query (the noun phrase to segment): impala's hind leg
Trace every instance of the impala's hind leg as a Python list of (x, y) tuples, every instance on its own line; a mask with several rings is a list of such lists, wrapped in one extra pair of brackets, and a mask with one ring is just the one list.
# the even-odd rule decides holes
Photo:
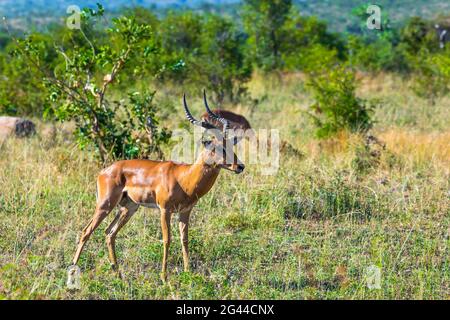
[(183, 259), (184, 267), (184, 271), (187, 272), (189, 271), (189, 259), (188, 238), (188, 232), (189, 224), (190, 210), (180, 213), (179, 220), (179, 225), (180, 237), (182, 248)]
[(115, 218), (109, 226), (106, 231), (106, 242), (108, 247), (109, 255), (109, 259), (111, 263), (112, 268), (117, 271), (118, 268), (116, 255), (115, 250), (115, 241), (117, 234), (121, 229), (129, 220), (137, 210), (139, 206), (131, 201), (124, 204), (121, 203), (121, 208), (120, 206), (119, 212)]
[(77, 264), (81, 253), (87, 241), (91, 235), (99, 225), (118, 203), (121, 199), (122, 195), (122, 188), (117, 187), (110, 190), (105, 194), (99, 190), (99, 196), (97, 202), (96, 209), (94, 215), (90, 221), (83, 230), (81, 235), (77, 249), (73, 259), (73, 265)]
[(163, 246), (164, 246), (162, 266), (161, 278), (164, 283), (167, 279), (167, 263), (171, 238), (170, 226), (171, 222), (171, 218), (172, 212), (163, 208), (160, 209), (161, 213), (161, 224), (163, 240)]

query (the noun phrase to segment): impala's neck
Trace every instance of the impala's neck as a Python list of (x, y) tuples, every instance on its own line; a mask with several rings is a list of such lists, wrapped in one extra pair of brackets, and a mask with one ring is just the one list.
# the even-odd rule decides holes
[(186, 193), (191, 196), (197, 199), (201, 197), (210, 191), (215, 182), (220, 171), (220, 167), (214, 167), (206, 163), (206, 153), (202, 152), (197, 160), (194, 164), (190, 165), (187, 171), (183, 176), (184, 177), (180, 181)]

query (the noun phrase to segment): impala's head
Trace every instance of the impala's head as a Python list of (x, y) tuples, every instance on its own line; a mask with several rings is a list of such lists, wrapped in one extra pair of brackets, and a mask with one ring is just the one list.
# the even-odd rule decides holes
[(185, 94), (183, 97), (184, 108), (187, 119), (193, 124), (206, 129), (202, 139), (202, 143), (205, 149), (202, 154), (204, 162), (212, 166), (222, 168), (238, 173), (242, 173), (245, 167), (233, 151), (233, 147), (241, 140), (235, 137), (229, 138), (227, 136), (227, 131), (229, 127), (228, 121), (224, 118), (218, 116), (212, 112), (208, 105), (205, 91), (204, 94), (204, 102), (206, 110), (211, 118), (215, 119), (223, 124), (223, 129), (221, 130), (212, 124), (206, 121), (200, 121), (195, 119), (190, 112), (187, 104)]
[(216, 135), (209, 136), (205, 134), (202, 139), (202, 143), (205, 149), (202, 154), (204, 162), (214, 167), (218, 167), (226, 169), (232, 171), (236, 173), (242, 173), (245, 167), (243, 163), (239, 160), (237, 156), (233, 150), (234, 140), (232, 139), (221, 139), (216, 137)]

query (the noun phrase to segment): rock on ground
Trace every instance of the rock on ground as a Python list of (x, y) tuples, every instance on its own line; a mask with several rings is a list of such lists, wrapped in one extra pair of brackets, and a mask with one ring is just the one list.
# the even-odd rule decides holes
[(9, 136), (13, 135), (17, 137), (26, 137), (32, 135), (36, 133), (35, 125), (32, 121), (25, 119), (17, 117), (0, 116), (0, 139), (4, 139)]

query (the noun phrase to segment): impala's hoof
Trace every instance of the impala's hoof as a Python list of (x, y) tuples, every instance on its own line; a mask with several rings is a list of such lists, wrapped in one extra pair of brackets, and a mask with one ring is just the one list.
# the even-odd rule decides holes
[(160, 277), (163, 283), (166, 283), (167, 279), (167, 274), (165, 273), (161, 273)]
[(68, 268), (67, 273), (67, 280), (66, 285), (69, 290), (80, 290), (81, 286), (80, 280), (80, 276), (81, 272), (79, 267), (75, 265), (73, 265)]
[(123, 276), (117, 264), (111, 264), (111, 268), (121, 280), (123, 280)]

